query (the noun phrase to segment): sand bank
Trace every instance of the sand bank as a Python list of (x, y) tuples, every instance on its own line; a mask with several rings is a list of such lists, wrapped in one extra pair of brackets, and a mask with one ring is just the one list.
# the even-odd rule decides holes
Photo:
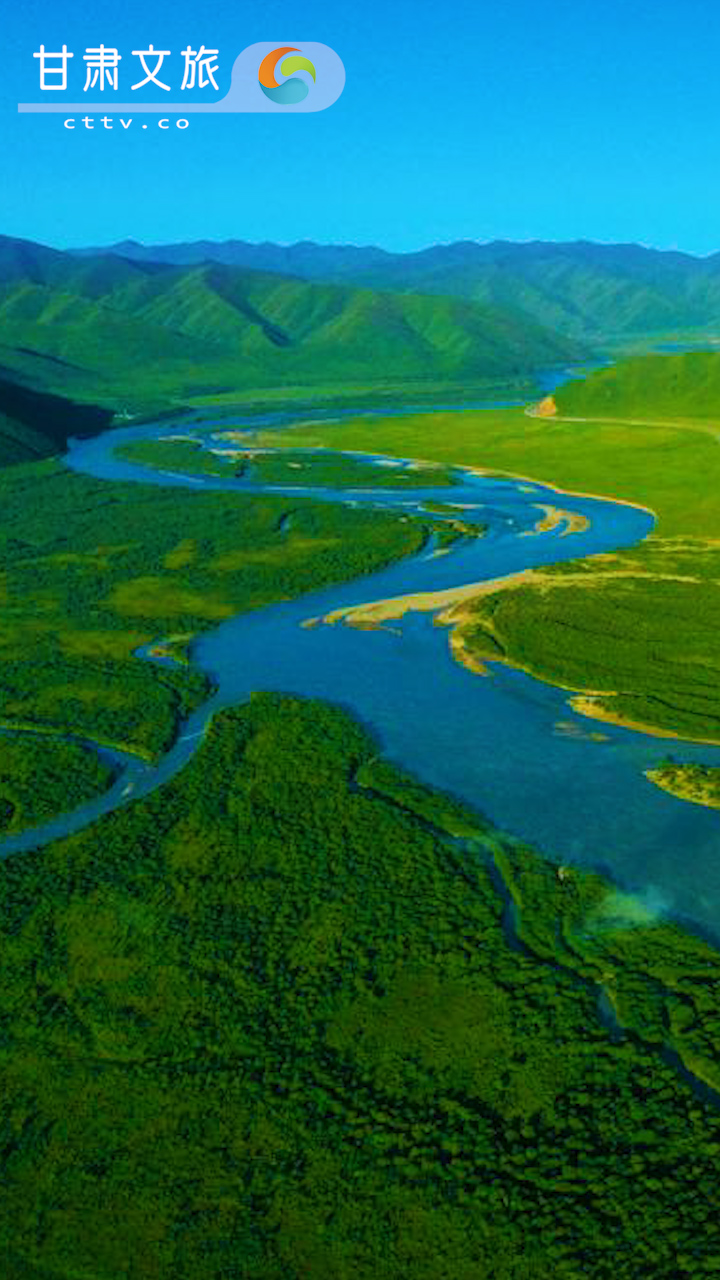
[(594, 691), (592, 692), (577, 692), (569, 700), (569, 704), (578, 714), (652, 737), (704, 745), (715, 746), (719, 745), (719, 739), (696, 737), (661, 728), (657, 726), (633, 720), (613, 711), (609, 708), (599, 704), (599, 699), (609, 699), (619, 696), (618, 691)]
[(537, 521), (533, 529), (525, 531), (518, 536), (530, 536), (554, 531), (564, 524), (565, 526), (560, 536), (567, 536), (574, 533), (586, 532), (591, 528), (591, 523), (588, 517), (580, 513), (567, 510), (548, 504), (534, 503), (533, 507), (543, 513), (541, 519)]

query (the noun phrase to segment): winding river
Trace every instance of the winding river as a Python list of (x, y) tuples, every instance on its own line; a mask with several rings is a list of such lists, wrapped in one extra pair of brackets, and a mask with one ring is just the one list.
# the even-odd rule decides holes
[[(580, 717), (567, 704), (568, 694), (496, 663), (487, 679), (471, 673), (450, 657), (447, 628), (434, 625), (432, 614), (410, 613), (386, 629), (360, 630), (343, 625), (306, 628), (301, 623), (345, 606), (411, 593), (442, 590), (580, 556), (634, 545), (652, 530), (651, 514), (619, 503), (563, 494), (541, 484), (456, 471), (457, 487), (421, 490), (342, 490), (259, 486), (249, 481), (190, 477), (158, 472), (115, 456), (117, 444), (194, 429), (186, 420), (111, 430), (94, 439), (73, 442), (65, 461), (71, 468), (99, 478), (253, 493), (268, 491), (310, 496), (322, 501), (363, 503), (418, 513), (426, 501), (460, 504), (462, 520), (487, 526), (486, 537), (461, 539), (444, 555), (430, 548), (366, 577), (233, 618), (200, 636), (191, 648), (193, 661), (213, 677), (218, 692), (183, 725), (175, 745), (155, 767), (123, 756), (119, 778), (108, 792), (71, 813), (0, 843), (2, 855), (31, 849), (86, 826), (97, 817), (158, 787), (181, 768), (201, 741), (208, 720), (218, 708), (245, 700), (252, 690), (270, 690), (323, 698), (342, 704), (374, 732), (386, 756), (425, 781), (466, 801), (500, 827), (555, 859), (604, 869), (619, 886), (637, 893), (650, 913), (666, 912), (716, 937), (720, 934), (720, 817), (714, 811), (676, 799), (648, 783), (643, 771), (672, 753), (681, 760), (720, 764), (720, 749), (663, 740)], [(589, 528), (567, 535), (563, 527), (529, 537), (539, 519), (538, 503), (569, 509), (587, 517)], [(282, 427), (282, 414), (263, 422)], [(205, 440), (213, 424), (201, 424)]]

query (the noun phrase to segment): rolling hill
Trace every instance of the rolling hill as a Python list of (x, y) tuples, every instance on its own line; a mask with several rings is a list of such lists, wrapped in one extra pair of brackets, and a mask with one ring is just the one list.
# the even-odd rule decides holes
[(462, 297), (489, 307), (510, 308), (563, 333), (594, 343), (620, 341), (653, 334), (720, 330), (720, 255), (702, 259), (678, 252), (664, 252), (633, 245), (605, 245), (586, 242), (560, 243), (463, 242), (433, 246), (417, 253), (392, 254), (378, 248), (300, 243), (288, 246), (230, 241), (145, 246), (129, 240), (104, 250), (136, 261), (192, 265), (210, 261), (238, 267), (289, 272), (305, 279), (360, 284), (369, 288)]
[(652, 355), (625, 360), (610, 368), (601, 370), (581, 381), (568, 383), (555, 393), (555, 401), (561, 416), (634, 420), (655, 420), (661, 422), (693, 419), (720, 422), (720, 352), (692, 352), (673, 355)]

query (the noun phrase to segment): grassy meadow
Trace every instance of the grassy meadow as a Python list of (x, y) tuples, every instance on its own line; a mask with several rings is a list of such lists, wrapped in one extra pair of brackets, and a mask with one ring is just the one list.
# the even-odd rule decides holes
[(597, 372), (589, 379), (570, 383), (560, 390), (556, 398), (563, 414), (633, 418), (655, 418), (664, 422), (705, 420), (716, 424), (720, 418), (720, 358), (717, 352), (694, 351), (675, 355), (643, 355)]
[(563, 422), (564, 402), (558, 394), (561, 418), (533, 418), (521, 409), (453, 410), (392, 416), (362, 415), (329, 423), (302, 423), (280, 432), (258, 430), (248, 441), (259, 446), (297, 448), (322, 446), (342, 450), (364, 449), (399, 457), (411, 457), (451, 466), (474, 466), (526, 476), (570, 490), (634, 502), (652, 509), (658, 517), (657, 536), (720, 537), (720, 508), (715, 497), (720, 487), (720, 450), (706, 422), (673, 423), (637, 425), (611, 421)]

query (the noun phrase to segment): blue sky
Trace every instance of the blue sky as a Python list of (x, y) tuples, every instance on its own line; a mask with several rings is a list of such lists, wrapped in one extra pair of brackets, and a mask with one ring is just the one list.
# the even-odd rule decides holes
[[(153, 242), (196, 238), (374, 243), (402, 251), (453, 239), (530, 238), (632, 241), (705, 253), (720, 249), (720, 146), (720, 7), (713, 0), (655, 3), (519, 0), (449, 4), (416, 0), (339, 4), (337, 0), (265, 0), (255, 4), (114, 0), (24, 0), (6, 6), (3, 23), (1, 96), (3, 168), (0, 231), (56, 245), (102, 244), (128, 237)], [(193, 116), (188, 129), (63, 130), (61, 115), (17, 115), (16, 103), (41, 98), (35, 49), (67, 44), (76, 54), (73, 72), (77, 78), (85, 49), (101, 43), (127, 51), (153, 45), (178, 51), (189, 43), (220, 49), (220, 93), (227, 92), (233, 56), (254, 41), (320, 40), (336, 49), (347, 67), (347, 86), (338, 104), (319, 114)]]

